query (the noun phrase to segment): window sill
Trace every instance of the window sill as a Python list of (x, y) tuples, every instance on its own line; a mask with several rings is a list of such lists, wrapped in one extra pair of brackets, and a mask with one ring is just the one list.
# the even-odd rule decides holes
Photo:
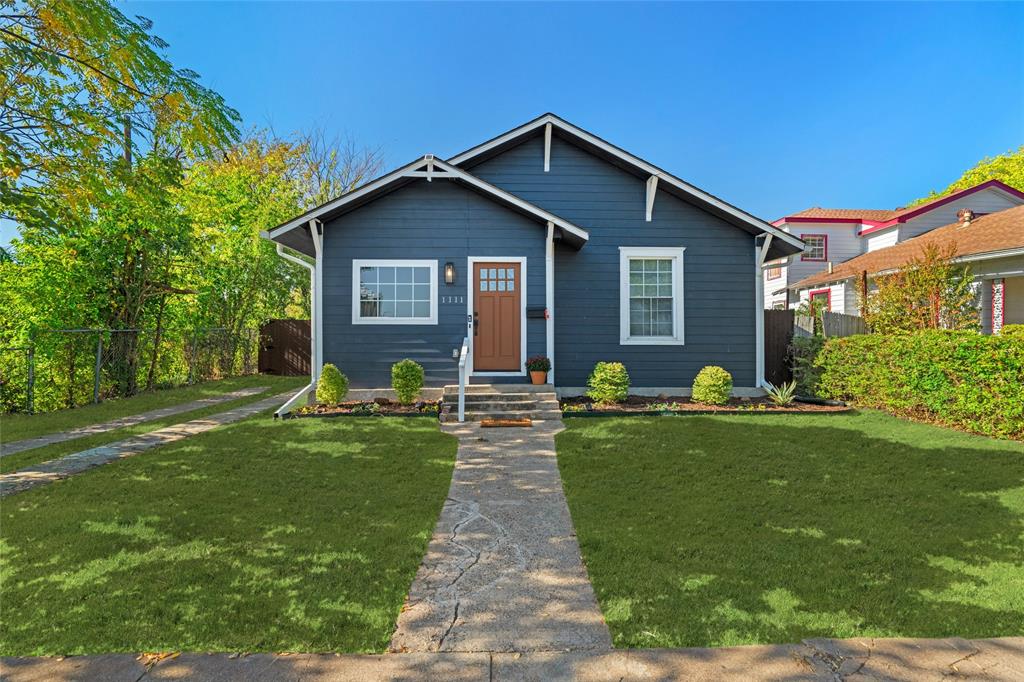
[(620, 345), (685, 345), (683, 340), (675, 337), (630, 337), (626, 338), (620, 338)]
[(439, 323), (436, 318), (382, 318), (378, 319), (368, 318), (359, 318), (352, 321), (352, 325), (408, 325), (435, 326)]

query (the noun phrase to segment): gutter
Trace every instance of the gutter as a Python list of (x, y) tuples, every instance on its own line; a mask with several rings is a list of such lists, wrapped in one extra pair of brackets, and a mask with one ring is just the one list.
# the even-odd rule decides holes
[(316, 312), (315, 299), (316, 273), (315, 266), (284, 251), (284, 246), (278, 242), (276, 246), (277, 254), (286, 260), (306, 268), (310, 273), (311, 331), (311, 346), (310, 359), (311, 379), (310, 383), (301, 389), (274, 413), (274, 418), (280, 418), (291, 412), (292, 408), (304, 399), (308, 401), (316, 387), (316, 378), (313, 370), (316, 353)]

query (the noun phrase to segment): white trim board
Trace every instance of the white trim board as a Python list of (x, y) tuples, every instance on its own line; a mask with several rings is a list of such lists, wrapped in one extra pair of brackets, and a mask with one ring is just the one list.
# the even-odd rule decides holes
[[(438, 325), (438, 260), (386, 259), (352, 259), (351, 324), (359, 325)], [(430, 299), (430, 316), (425, 318), (410, 318), (362, 317), (360, 313), (360, 271), (361, 267), (427, 267), (429, 271)]]
[[(693, 388), (687, 387), (638, 387), (632, 386), (628, 389), (630, 394), (646, 397), (657, 397), (662, 395), (672, 397), (691, 397)], [(765, 389), (754, 387), (739, 387), (733, 386), (732, 397), (746, 398), (763, 397), (766, 393)], [(556, 393), (559, 398), (568, 397), (577, 397), (585, 395), (589, 387), (555, 386)], [(571, 417), (572, 413), (565, 415)]]
[(656, 176), (660, 180), (712, 206), (760, 232), (774, 235), (792, 246), (803, 249), (803, 244), (800, 239), (769, 224), (674, 176), (651, 164), (552, 114), (548, 113), (499, 136), (448, 159), (448, 163), (458, 166), (475, 157), (511, 141), (536, 129), (549, 125), (578, 138), (610, 155), (623, 161), (649, 176)]
[(504, 256), (469, 256), (467, 260), (467, 310), (468, 320), (472, 320), (474, 311), (473, 304), (475, 291), (474, 270), (473, 265), (478, 262), (509, 263), (515, 263), (520, 264), (520, 299), (521, 303), (520, 358), (521, 371), (474, 371), (473, 365), (474, 357), (474, 350), (473, 346), (475, 335), (471, 327), (468, 336), (470, 343), (469, 354), (467, 360), (469, 371), (469, 376), (491, 376), (496, 377), (527, 376), (525, 365), (527, 357), (527, 319), (526, 314), (528, 289), (527, 284), (527, 257), (523, 256), (508, 257)]
[[(620, 338), (619, 345), (684, 345), (684, 257), (685, 247), (641, 247), (637, 246), (625, 247), (619, 246), (620, 302)], [(672, 258), (673, 299), (673, 335), (669, 337), (632, 337), (629, 333), (630, 326), (629, 261), (635, 258)]]

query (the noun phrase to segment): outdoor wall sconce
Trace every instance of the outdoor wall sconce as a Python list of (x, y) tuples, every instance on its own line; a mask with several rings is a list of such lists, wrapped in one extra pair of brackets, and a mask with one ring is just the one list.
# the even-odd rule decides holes
[(446, 262), (444, 269), (444, 277), (445, 283), (449, 285), (454, 284), (455, 280), (455, 268), (454, 263), (450, 262)]

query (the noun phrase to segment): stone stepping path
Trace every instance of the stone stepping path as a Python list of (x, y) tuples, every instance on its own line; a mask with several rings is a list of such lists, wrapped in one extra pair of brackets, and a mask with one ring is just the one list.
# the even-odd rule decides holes
[(98, 424), (89, 425), (65, 431), (7, 443), (0, 443), (0, 458), (44, 446), (110, 431), (146, 422), (158, 420), (170, 416), (258, 394), (267, 391), (266, 386), (243, 389), (221, 395), (156, 409)]
[(460, 443), (450, 491), (426, 554), (412, 586), (389, 647), (392, 652), (522, 652), (531, 651), (610, 650), (611, 640), (583, 564), (556, 463), (554, 436), (563, 427), (560, 420), (534, 422), (533, 428), (485, 429), (471, 423), (442, 427), (459, 438)]
[(183, 653), (149, 665), (134, 654), (111, 654), (49, 658), (0, 658), (0, 677), (7, 682), (38, 682), (42, 680), (102, 680), (106, 682), (130, 682), (198, 680), (234, 681), (371, 682), (378, 680), (445, 680), (451, 682), (593, 681), (598, 682), (689, 680), (714, 681), (800, 681), (943, 680), (948, 678), (1007, 682), (1024, 680), (1024, 637), (988, 639), (817, 639), (795, 644), (683, 649), (645, 649), (581, 652), (492, 653), (421, 653), (370, 655), (300, 654), (256, 654), (250, 655)]
[(250, 416), (279, 405), (292, 396), (290, 392), (281, 394), (217, 414), (166, 427), (148, 433), (92, 448), (6, 474), (0, 474), (0, 498), (38, 486), (68, 477), (115, 460), (136, 455), (156, 447), (168, 444)]

